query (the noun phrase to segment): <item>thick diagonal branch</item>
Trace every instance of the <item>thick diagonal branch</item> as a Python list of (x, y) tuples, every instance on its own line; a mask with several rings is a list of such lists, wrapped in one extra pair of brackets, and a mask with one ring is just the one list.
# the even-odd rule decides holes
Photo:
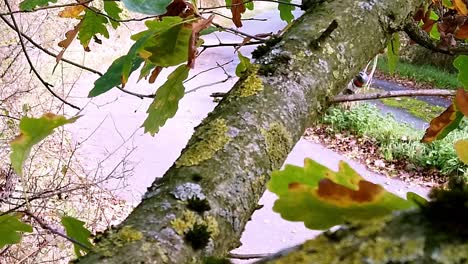
[(275, 45), (257, 50), (255, 54), (257, 64), (251, 67), (216, 108), (197, 128), (193, 136), (174, 165), (160, 178), (156, 179), (145, 195), (144, 199), (118, 228), (97, 244), (96, 251), (79, 260), (78, 263), (201, 263), (205, 256), (225, 256), (228, 251), (239, 246), (239, 240), (245, 225), (257, 207), (257, 201), (263, 193), (270, 173), (281, 166), (294, 144), (299, 140), (307, 126), (328, 107), (328, 99), (338, 94), (369, 60), (384, 49), (395, 28), (402, 28), (404, 23), (423, 1), (416, 0), (372, 1), (348, 0), (337, 0), (326, 2), (307, 12), (293, 24)]

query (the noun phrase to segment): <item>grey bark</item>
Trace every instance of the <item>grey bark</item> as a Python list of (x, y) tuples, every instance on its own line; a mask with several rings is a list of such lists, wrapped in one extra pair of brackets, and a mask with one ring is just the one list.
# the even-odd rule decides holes
[[(257, 65), (251, 67), (216, 108), (198, 127), (181, 156), (162, 178), (157, 178), (145, 195), (143, 200), (117, 229), (109, 232), (97, 243), (95, 251), (78, 260), (79, 263), (202, 263), (205, 256), (225, 256), (228, 251), (239, 246), (239, 240), (245, 225), (256, 208), (258, 200), (263, 193), (270, 173), (281, 166), (294, 144), (299, 140), (307, 126), (328, 107), (328, 99), (338, 94), (369, 60), (384, 49), (391, 35), (401, 29), (422, 0), (367, 1), (363, 0), (335, 0), (325, 1), (309, 10), (290, 27), (278, 43), (256, 51)], [(194, 212), (195, 207), (205, 212)], [(205, 244), (208, 234), (209, 242)]]
[[(468, 238), (465, 231), (463, 235), (461, 230), (466, 230), (466, 219), (461, 220), (451, 219), (452, 223), (442, 225), (419, 211), (399, 213), (386, 219), (377, 219), (373, 221), (344, 227), (334, 232), (326, 232), (314, 239), (307, 241), (303, 244), (280, 252), (254, 263), (261, 264), (269, 263), (322, 264), (341, 264), (362, 263), (385, 264), (397, 263), (416, 264), (463, 264), (468, 262)], [(456, 213), (448, 213), (454, 216)]]

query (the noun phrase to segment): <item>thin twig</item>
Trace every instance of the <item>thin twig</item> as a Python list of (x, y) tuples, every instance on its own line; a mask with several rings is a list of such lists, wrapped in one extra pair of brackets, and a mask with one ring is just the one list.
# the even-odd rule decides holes
[(19, 121), (20, 119), (16, 117), (11, 116), (3, 114), (0, 114), (0, 117), (3, 117)]
[(246, 260), (250, 259), (254, 259), (265, 258), (271, 256), (271, 254), (245, 254), (229, 253), (228, 256), (230, 258)]
[(331, 101), (333, 103), (348, 102), (355, 101), (372, 100), (386, 98), (397, 97), (420, 96), (442, 96), (447, 97), (455, 95), (456, 91), (451, 90), (439, 89), (421, 89), (415, 90), (411, 90), (389, 91), (380, 92), (365, 94), (339, 95), (334, 97)]
[[(80, 108), (68, 102), (62, 98), (58, 95), (51, 89), (52, 85), (46, 82), (37, 71), (34, 66), (27, 52), (20, 30), (14, 17), (14, 14), (10, 14), (14, 27), (14, 29), (18, 35), (21, 46), (29, 65), (31, 69), (36, 76), (44, 86), (52, 95), (58, 99), (63, 103), (75, 109), (80, 110)], [(5, 3), (9, 12), (13, 12), (12, 11), (10, 4), (8, 0), (4, 0)]]
[(78, 3), (74, 3), (58, 5), (53, 5), (35, 8), (31, 10), (17, 10), (4, 13), (0, 13), (0, 16), (15, 14), (20, 13), (30, 13), (39, 11), (44, 10), (60, 8), (73, 6), (84, 5), (94, 1), (95, 0), (89, 0), (82, 2)]
[[(232, 17), (230, 17), (226, 15), (213, 11), (208, 11), (204, 12), (200, 12), (200, 14), (215, 14), (215, 15), (223, 17), (227, 19), (232, 20)], [(265, 18), (241, 18), (242, 21), (260, 21), (264, 22), (269, 20)]]
[(201, 71), (188, 79), (183, 82), (186, 83), (202, 74), (210, 71), (213, 70), (220, 68), (222, 68), (227, 65), (233, 62), (233, 60), (231, 60), (222, 64), (217, 63), (217, 66), (215, 66), (211, 68)]
[(207, 10), (211, 10), (225, 8), (230, 8), (236, 6), (241, 5), (252, 2), (269, 2), (287, 5), (302, 8), (302, 5), (284, 1), (276, 0), (248, 0), (240, 3), (229, 5), (224, 5), (212, 7), (200, 8), (198, 9), (202, 11)]
[(34, 219), (42, 228), (51, 232), (52, 233), (64, 238), (77, 245), (89, 251), (91, 251), (91, 248), (79, 241), (72, 238), (53, 228), (49, 226), (38, 217), (29, 211), (21, 211), (24, 213)]
[[(27, 40), (34, 46), (48, 55), (54, 57), (55, 59), (58, 55), (44, 48), (30, 37), (24, 33), (20, 31), (21, 35)], [(60, 60), (69, 64), (82, 69), (93, 73), (101, 76), (104, 75), (100, 72), (96, 70), (77, 63), (63, 58)], [(2, 19), (11, 29), (15, 30), (15, 29), (14, 25), (9, 22), (4, 16), (0, 15), (0, 19)]]
[(265, 41), (250, 41), (252, 42), (242, 43), (227, 43), (211, 44), (207, 44), (201, 45), (201, 47), (206, 49), (208, 48), (223, 47), (230, 46), (235, 47), (253, 45), (259, 45), (265, 43)]
[(225, 27), (219, 24), (212, 22), (212, 25), (217, 26), (215, 27), (220, 28), (228, 32), (230, 32), (234, 34), (239, 35), (253, 39), (262, 41), (263, 39), (259, 37), (254, 36), (244, 32), (231, 28)]
[(233, 77), (231, 76), (229, 76), (222, 80), (215, 82), (202, 85), (199, 86), (185, 92), (185, 94), (188, 94), (196, 91), (203, 88), (212, 86), (218, 84), (224, 83)]

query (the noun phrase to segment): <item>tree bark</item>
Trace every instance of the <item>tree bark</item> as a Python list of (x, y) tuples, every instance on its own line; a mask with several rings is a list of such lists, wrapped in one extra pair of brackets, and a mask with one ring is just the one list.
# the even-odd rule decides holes
[(263, 193), (271, 172), (281, 166), (290, 151), (302, 135), (307, 126), (329, 106), (328, 99), (338, 94), (369, 60), (384, 50), (391, 35), (402, 27), (423, 0), (364, 1), (360, 0), (329, 0), (309, 10), (288, 29), (279, 41), (258, 49), (254, 54), (257, 60), (210, 115), (197, 127), (193, 136), (177, 161), (161, 178), (157, 178), (145, 195), (143, 200), (117, 229), (106, 233), (97, 244), (95, 251), (76, 261), (80, 263), (201, 263), (206, 256), (225, 256), (228, 251), (239, 246), (239, 240), (245, 225), (258, 206), (257, 202)]
[[(460, 230), (466, 230), (466, 218), (450, 225), (446, 223), (442, 225), (419, 211), (412, 211), (394, 215), (385, 219), (377, 219), (373, 221), (342, 228), (335, 232), (326, 232), (314, 239), (307, 241), (303, 244), (283, 251), (254, 263), (263, 264), (267, 263), (324, 264), (341, 263), (339, 264), (361, 263), (388, 264), (392, 263), (423, 264), (463, 264), (468, 260), (468, 241), (467, 232), (461, 233)], [(449, 213), (455, 216), (455, 212)], [(455, 222), (455, 219), (450, 219)]]

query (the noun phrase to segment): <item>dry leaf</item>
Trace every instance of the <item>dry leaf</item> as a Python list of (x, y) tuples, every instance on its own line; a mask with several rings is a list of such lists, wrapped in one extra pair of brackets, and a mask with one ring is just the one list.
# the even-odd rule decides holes
[(455, 101), (457, 109), (461, 112), (466, 116), (468, 116), (468, 92), (466, 91), (462, 88), (461, 88), (459, 89), (458, 89), (455, 97)]
[(65, 8), (61, 11), (59, 12), (58, 16), (64, 18), (80, 18), (80, 14), (86, 9), (86, 7), (83, 3), (83, 5), (79, 5), (71, 6)]
[(155, 67), (151, 74), (149, 79), (149, 83), (154, 83), (157, 77), (162, 70), (164, 68), (160, 66), (156, 66), (158, 67)]
[(188, 67), (193, 68), (195, 64), (195, 61), (197, 53), (197, 45), (196, 45), (198, 38), (199, 40), (199, 35), (202, 30), (210, 26), (214, 17), (212, 14), (209, 18), (205, 19), (202, 18), (195, 22), (190, 25), (192, 27), (192, 31), (189, 42), (189, 48), (187, 64)]
[(237, 28), (242, 27), (241, 16), (241, 14), (245, 12), (246, 10), (243, 0), (232, 0), (231, 12), (232, 14), (232, 20), (236, 26)]
[(81, 21), (73, 28), (75, 29), (70, 30), (64, 34), (66, 38), (58, 43), (58, 46), (63, 48), (57, 56), (56, 59), (56, 63), (58, 64), (62, 58), (66, 50), (70, 45), (73, 41), (78, 33), (82, 22)]

